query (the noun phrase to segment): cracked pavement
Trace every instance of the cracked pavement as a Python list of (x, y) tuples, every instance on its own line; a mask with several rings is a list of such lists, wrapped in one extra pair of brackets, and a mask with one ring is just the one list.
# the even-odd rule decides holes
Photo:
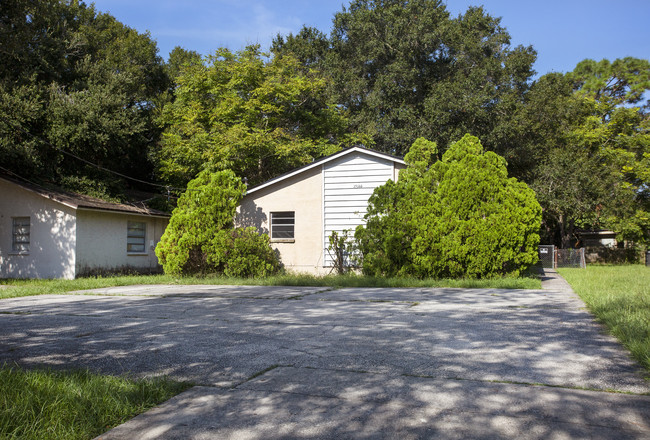
[(88, 368), (96, 372), (143, 377), (161, 375), (196, 383), (195, 387), (100, 437), (105, 439), (126, 438), (260, 438), (540, 438), (650, 438), (650, 394), (650, 384), (631, 357), (587, 312), (583, 302), (566, 287), (543, 290), (454, 289), (450, 288), (413, 289), (234, 286), (151, 286), (110, 287), (72, 295), (48, 295), (0, 300), (0, 362), (15, 363), (25, 367)]

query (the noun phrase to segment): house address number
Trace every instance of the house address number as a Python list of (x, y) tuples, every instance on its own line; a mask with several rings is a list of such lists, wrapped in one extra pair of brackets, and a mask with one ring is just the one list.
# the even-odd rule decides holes
[(353, 185), (354, 190), (355, 189), (359, 189), (363, 188), (363, 185), (361, 184), (357, 184)]

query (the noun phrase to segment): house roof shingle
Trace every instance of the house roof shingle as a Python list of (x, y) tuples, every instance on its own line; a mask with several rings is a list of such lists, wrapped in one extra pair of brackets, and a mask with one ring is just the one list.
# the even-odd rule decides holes
[(109, 202), (93, 197), (74, 193), (58, 189), (51, 189), (40, 186), (30, 182), (23, 182), (5, 175), (0, 175), (0, 179), (4, 180), (49, 199), (75, 209), (84, 209), (126, 213), (144, 215), (156, 217), (170, 217), (169, 213), (149, 208), (143, 205), (128, 204)]

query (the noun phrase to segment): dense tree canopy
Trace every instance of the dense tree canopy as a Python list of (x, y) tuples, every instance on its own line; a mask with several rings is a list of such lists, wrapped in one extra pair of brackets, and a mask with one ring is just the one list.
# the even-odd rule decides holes
[(149, 149), (158, 140), (159, 130), (153, 120), (158, 98), (170, 85), (162, 60), (157, 54), (157, 47), (148, 34), (141, 34), (123, 25), (110, 15), (96, 12), (94, 8), (76, 1), (36, 0), (32, 1), (8, 0), (0, 3), (0, 122), (0, 163), (23, 176), (33, 176), (74, 187), (96, 181), (112, 182), (117, 178), (84, 163), (64, 156), (56, 148), (75, 154), (91, 162), (118, 172), (151, 178), (152, 167), (148, 157)]
[(328, 46), (322, 33), (306, 27), (299, 34), (275, 38), (273, 49), (276, 54), (293, 53), (308, 65), (317, 65), (332, 78), (333, 85), (331, 89), (334, 99), (349, 109), (352, 124), (357, 129), (372, 136), (378, 150), (402, 155), (419, 135), (436, 141), (444, 151), (451, 139), (457, 139), (467, 132), (479, 135), (490, 149), (505, 148), (504, 144), (517, 142), (510, 130), (510, 117), (528, 87), (536, 54), (531, 47), (510, 47), (510, 35), (500, 24), (500, 20), (487, 14), (483, 8), (471, 8), (458, 18), (451, 18), (443, 2), (436, 0), (385, 0), (379, 1), (355, 0), (335, 16)]
[[(650, 124), (647, 105), (643, 106), (643, 93), (650, 89), (650, 63), (646, 60), (624, 58), (613, 62), (586, 60), (578, 64), (575, 70), (563, 76), (560, 81), (571, 83), (572, 95), (547, 93), (546, 98), (551, 105), (546, 105), (557, 124), (555, 135), (551, 134), (552, 144), (547, 144), (537, 162), (529, 166), (530, 180), (544, 209), (544, 221), (547, 239), (564, 247), (577, 244), (579, 238), (575, 232), (579, 229), (611, 228), (622, 233), (621, 238), (647, 244), (650, 233), (647, 228), (650, 208), (650, 184), (648, 173), (650, 162)], [(548, 81), (551, 76), (547, 75), (538, 81)]]
[(254, 184), (333, 152), (359, 139), (347, 132), (347, 120), (342, 110), (328, 99), (326, 80), (315, 71), (302, 69), (297, 60), (291, 56), (277, 57), (267, 62), (257, 46), (253, 46), (234, 54), (226, 49), (220, 49), (203, 64), (194, 64), (183, 70), (179, 77), (174, 101), (165, 107), (161, 120), (166, 126), (159, 155), (161, 173), (169, 181), (181, 186), (206, 167), (230, 168)]
[[(534, 48), (511, 45), (508, 31), (482, 7), (472, 7), (452, 18), (441, 0), (354, 0), (334, 15), (330, 33), (304, 26), (297, 34), (279, 35), (273, 41), (270, 58), (255, 46), (236, 52), (220, 49), (206, 59), (190, 49), (174, 48), (166, 64), (158, 55), (156, 44), (147, 33), (140, 33), (79, 0), (5, 0), (0, 3), (0, 171), (103, 197), (125, 198), (126, 180), (113, 172), (181, 189), (203, 170), (230, 169), (253, 185), (354, 143), (400, 155), (428, 148), (411, 146), (418, 136), (433, 140), (441, 154), (466, 132), (479, 137), (485, 149), (506, 159), (508, 174), (531, 185), (544, 209), (542, 234), (544, 241), (564, 246), (578, 245), (578, 229), (611, 228), (631, 243), (650, 243), (650, 108), (647, 98), (650, 87), (650, 62), (644, 59), (584, 60), (569, 74), (552, 73), (533, 79)], [(384, 201), (375, 200), (377, 212), (388, 209), (406, 187), (387, 185)], [(386, 236), (387, 253), (395, 251), (416, 232), (405, 228), (402, 236)], [(371, 221), (392, 221), (390, 216)], [(409, 173), (419, 173), (412, 164)]]

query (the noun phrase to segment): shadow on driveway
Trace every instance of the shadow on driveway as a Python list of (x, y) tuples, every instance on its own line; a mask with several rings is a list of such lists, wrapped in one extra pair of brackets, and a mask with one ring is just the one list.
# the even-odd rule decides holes
[(103, 291), (103, 295), (41, 296), (0, 300), (0, 362), (14, 362), (25, 367), (86, 368), (108, 374), (128, 374), (138, 377), (164, 375), (200, 385), (101, 438), (304, 438), (331, 437), (377, 438), (442, 437), (545, 438), (553, 437), (636, 438), (650, 437), (648, 421), (650, 397), (607, 393), (604, 389), (646, 394), (650, 388), (627, 352), (596, 323), (576, 296), (567, 292), (482, 289), (342, 289), (200, 286), (166, 286), (159, 291), (148, 285), (141, 293), (134, 286)]

